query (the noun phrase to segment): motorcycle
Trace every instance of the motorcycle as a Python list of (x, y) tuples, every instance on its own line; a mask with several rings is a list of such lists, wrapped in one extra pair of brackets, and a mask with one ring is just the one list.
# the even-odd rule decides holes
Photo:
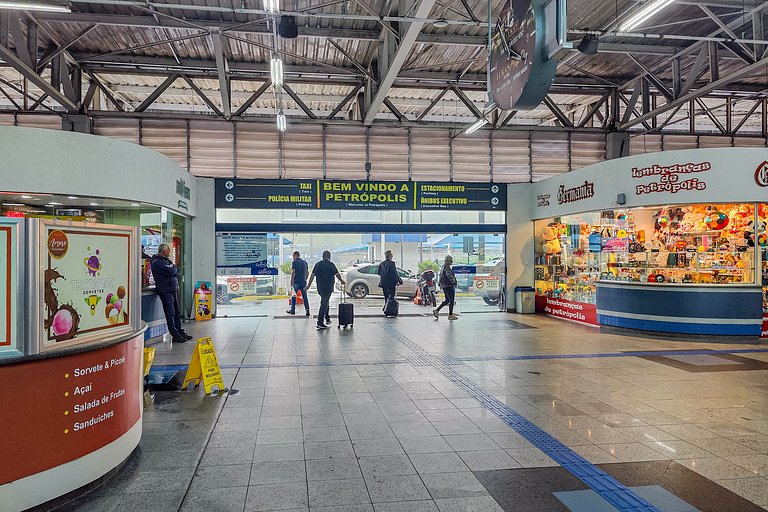
[(435, 274), (433, 270), (428, 270), (421, 273), (418, 284), (421, 299), (420, 304), (424, 306), (428, 306), (437, 307), (437, 301), (436, 297), (437, 287), (435, 279)]

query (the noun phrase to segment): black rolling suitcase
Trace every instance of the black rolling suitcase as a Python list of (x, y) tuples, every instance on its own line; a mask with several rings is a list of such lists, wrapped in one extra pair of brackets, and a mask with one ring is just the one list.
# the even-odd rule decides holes
[(338, 321), (337, 325), (339, 329), (344, 326), (345, 329), (348, 326), (352, 327), (354, 322), (354, 304), (344, 302), (344, 292), (342, 289), (341, 295), (341, 299), (339, 305), (338, 317)]
[(397, 317), (399, 313), (399, 302), (395, 298), (391, 298), (386, 302), (384, 310), (384, 315), (387, 317)]

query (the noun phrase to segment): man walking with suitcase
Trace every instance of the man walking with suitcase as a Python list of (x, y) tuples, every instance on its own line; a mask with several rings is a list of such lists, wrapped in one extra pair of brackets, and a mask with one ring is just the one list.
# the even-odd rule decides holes
[(393, 259), (393, 254), (389, 249), (385, 253), (385, 260), (378, 265), (377, 272), (380, 278), (379, 286), (381, 287), (384, 297), (384, 310), (386, 316), (395, 316), (398, 314), (394, 311), (387, 311), (388, 308), (394, 308), (396, 303), (396, 287), (404, 283), (398, 274), (396, 265)]
[(331, 253), (327, 250), (322, 253), (322, 260), (316, 263), (310, 275), (306, 289), (310, 288), (315, 278), (317, 278), (317, 288), (321, 298), (320, 305), (317, 317), (317, 330), (327, 329), (331, 319), (329, 314), (330, 308), (329, 301), (333, 292), (334, 282), (334, 278), (338, 279), (342, 285), (345, 284), (336, 266), (331, 260)]
[(307, 294), (307, 281), (308, 265), (306, 261), (301, 259), (299, 251), (294, 251), (293, 256), (291, 278), (291, 284), (294, 294), (291, 299), (291, 308), (286, 312), (294, 316), (295, 312), (297, 299), (296, 295), (301, 292), (307, 317), (311, 316)]

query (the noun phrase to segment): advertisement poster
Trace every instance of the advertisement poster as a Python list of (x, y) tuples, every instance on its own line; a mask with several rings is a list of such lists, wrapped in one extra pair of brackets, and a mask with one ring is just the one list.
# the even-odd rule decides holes
[(206, 281), (198, 281), (195, 286), (194, 296), (195, 312), (195, 321), (206, 321), (212, 319), (212, 286), (210, 282)]
[(536, 312), (579, 323), (584, 325), (598, 327), (596, 304), (592, 304), (570, 301), (553, 297), (539, 296), (535, 297)]
[(764, 313), (763, 318), (762, 329), (761, 334), (761, 338), (768, 338), (768, 314)]
[(3, 394), (4, 410), (13, 412), (5, 415), (3, 426), (9, 434), (0, 437), (0, 450), (5, 460), (14, 462), (0, 465), (0, 485), (29, 476), (74, 460), (95, 451), (120, 437), (140, 420), (141, 406), (141, 375), (143, 334), (130, 340), (101, 350), (7, 366), (0, 373), (0, 388), (14, 391)]
[(14, 313), (12, 287), (13, 280), (12, 267), (12, 226), (0, 225), (0, 347), (4, 347), (13, 345), (12, 334), (12, 319)]
[(260, 269), (267, 267), (267, 234), (234, 234), (216, 233), (216, 251), (217, 273), (221, 275), (235, 274), (240, 275), (249, 275), (254, 274)]
[(44, 329), (42, 349), (75, 339), (85, 334), (130, 325), (129, 309), (131, 297), (130, 282), (131, 278), (130, 257), (132, 248), (130, 232), (112, 231), (83, 227), (45, 226), (43, 233), (46, 251), (43, 256), (44, 268)]

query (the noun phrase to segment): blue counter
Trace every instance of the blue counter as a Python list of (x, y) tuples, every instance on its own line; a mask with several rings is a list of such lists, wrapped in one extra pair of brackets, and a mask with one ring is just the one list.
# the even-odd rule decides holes
[(602, 326), (665, 333), (692, 335), (746, 336), (757, 337), (761, 336), (762, 318), (762, 290), (760, 286), (748, 285), (720, 285), (600, 281), (597, 286), (597, 311), (598, 323)]
[(142, 293), (142, 299), (141, 318), (148, 325), (144, 335), (145, 340), (163, 335), (168, 332), (167, 324), (160, 299), (154, 290), (144, 290)]

